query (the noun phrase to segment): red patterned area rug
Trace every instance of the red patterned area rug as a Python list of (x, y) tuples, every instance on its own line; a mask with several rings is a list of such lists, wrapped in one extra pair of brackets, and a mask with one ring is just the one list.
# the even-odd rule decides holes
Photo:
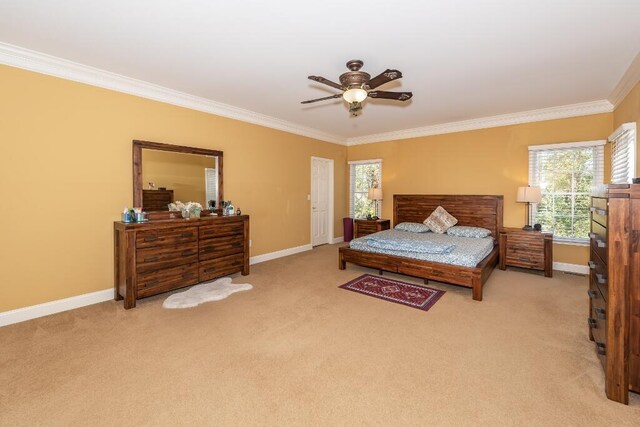
[(440, 290), (376, 276), (365, 274), (339, 287), (341, 288), (412, 307), (426, 311), (430, 309), (441, 297), (446, 292)]

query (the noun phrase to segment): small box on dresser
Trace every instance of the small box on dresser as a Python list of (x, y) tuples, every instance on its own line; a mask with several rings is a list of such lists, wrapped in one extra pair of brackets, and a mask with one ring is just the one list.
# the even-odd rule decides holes
[(210, 280), (240, 271), (244, 275), (249, 274), (249, 215), (238, 216), (208, 216), (192, 219), (168, 219), (138, 223), (114, 222), (114, 229), (114, 296), (116, 300), (124, 299), (124, 307), (127, 309), (135, 307), (137, 299)]
[(604, 368), (605, 380), (605, 393), (609, 399), (628, 404), (628, 390), (640, 392), (640, 185), (613, 184), (608, 186), (604, 193), (591, 198), (591, 219), (589, 275), (589, 287), (588, 292), (590, 304), (588, 322), (590, 339), (595, 342), (595, 350)]

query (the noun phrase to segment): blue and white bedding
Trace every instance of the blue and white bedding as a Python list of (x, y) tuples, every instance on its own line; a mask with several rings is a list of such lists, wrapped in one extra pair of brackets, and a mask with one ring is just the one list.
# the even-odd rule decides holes
[[(494, 249), (494, 239), (490, 237), (483, 238), (461, 237), (435, 233), (418, 233), (396, 230), (386, 230), (354, 239), (349, 244), (350, 248), (366, 252), (393, 255), (427, 261), (470, 267), (474, 267), (488, 255)], [(371, 242), (386, 242), (388, 247), (393, 247), (393, 244), (388, 245), (388, 241), (398, 241), (397, 245), (398, 250), (384, 248), (378, 243), (371, 244)], [(425, 252), (425, 248), (447, 248), (453, 246), (448, 252), (438, 253)]]

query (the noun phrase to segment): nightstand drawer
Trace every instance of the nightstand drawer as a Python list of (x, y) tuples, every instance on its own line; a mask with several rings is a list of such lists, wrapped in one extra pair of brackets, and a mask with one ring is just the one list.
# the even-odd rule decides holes
[(378, 220), (356, 219), (354, 222), (354, 237), (358, 238), (390, 228), (390, 220), (386, 220), (382, 219)]

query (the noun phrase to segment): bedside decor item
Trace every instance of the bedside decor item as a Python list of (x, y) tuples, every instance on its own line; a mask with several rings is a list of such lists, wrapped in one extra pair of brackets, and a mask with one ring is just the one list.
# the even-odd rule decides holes
[(542, 225), (538, 223), (536, 224), (534, 224), (533, 229), (536, 231), (541, 231), (542, 229)]
[(526, 230), (531, 230), (532, 228), (530, 223), (531, 203), (540, 203), (541, 199), (541, 190), (539, 187), (525, 186), (521, 186), (523, 187), (518, 187), (516, 199), (516, 202), (522, 203), (526, 203), (525, 226), (521, 229)]
[(425, 311), (429, 310), (445, 293), (444, 291), (391, 279), (366, 274), (338, 287), (348, 290), (399, 304), (405, 305)]
[(379, 217), (379, 201), (383, 200), (383, 196), (382, 189), (381, 188), (373, 187), (375, 188), (370, 188), (368, 191), (368, 199), (374, 201), (375, 215), (371, 219), (377, 220)]
[(214, 301), (218, 301), (226, 298), (233, 293), (252, 289), (254, 287), (250, 284), (233, 284), (231, 277), (223, 277), (214, 281), (200, 284), (192, 287), (184, 292), (176, 293), (168, 297), (163, 303), (163, 308), (170, 309), (192, 308), (204, 303)]

